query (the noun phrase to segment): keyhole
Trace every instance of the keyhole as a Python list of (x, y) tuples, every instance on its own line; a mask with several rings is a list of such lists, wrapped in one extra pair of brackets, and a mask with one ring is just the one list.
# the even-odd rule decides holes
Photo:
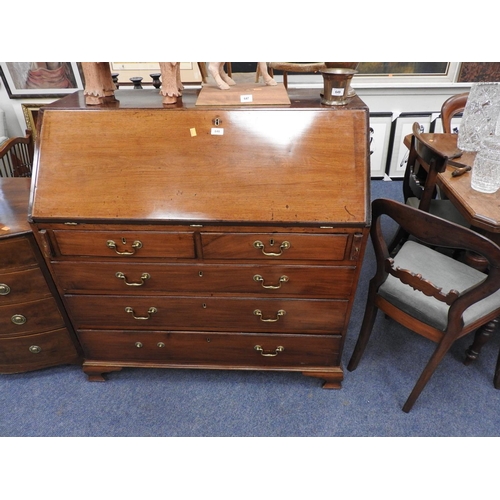
[(270, 239), (269, 244), (270, 242), (270, 246), (273, 246), (275, 242), (274, 239)]

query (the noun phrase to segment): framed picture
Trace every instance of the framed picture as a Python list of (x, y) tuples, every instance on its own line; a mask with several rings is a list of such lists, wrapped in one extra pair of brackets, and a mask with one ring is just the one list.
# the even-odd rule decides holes
[(392, 113), (372, 113), (370, 116), (370, 172), (371, 178), (382, 178), (385, 173), (388, 156), (392, 119)]
[(39, 98), (60, 97), (83, 89), (83, 81), (77, 63), (71, 62), (0, 62), (0, 75), (10, 98), (14, 99), (19, 98)]
[(21, 105), (26, 124), (26, 128), (32, 131), (32, 136), (34, 141), (36, 141), (37, 135), (37, 123), (39, 110), (46, 104), (38, 103), (22, 103)]
[(392, 152), (388, 172), (389, 177), (394, 178), (400, 178), (404, 177), (409, 151), (403, 142), (405, 137), (412, 133), (413, 125), (416, 121), (419, 123), (422, 132), (429, 132), (432, 119), (432, 113), (410, 114), (403, 113), (392, 123), (391, 140)]

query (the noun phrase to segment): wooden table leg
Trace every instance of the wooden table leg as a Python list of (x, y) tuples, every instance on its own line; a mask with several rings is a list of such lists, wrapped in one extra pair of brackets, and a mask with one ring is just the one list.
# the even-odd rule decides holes
[[(464, 361), (464, 365), (468, 365), (472, 362), (478, 357), (481, 350), (484, 345), (490, 338), (497, 326), (499, 321), (497, 317), (495, 319), (489, 322), (482, 326), (476, 331), (473, 343), (469, 347), (466, 351), (466, 357)], [(498, 365), (496, 370), (499, 371)]]

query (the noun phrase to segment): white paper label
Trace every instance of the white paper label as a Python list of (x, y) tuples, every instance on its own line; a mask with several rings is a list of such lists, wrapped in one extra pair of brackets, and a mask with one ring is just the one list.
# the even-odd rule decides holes
[(240, 102), (244, 103), (253, 102), (253, 96), (251, 95), (241, 95), (240, 98)]
[(211, 128), (211, 135), (217, 135), (219, 136), (224, 135), (224, 129), (222, 128)]
[(331, 92), (332, 97), (344, 96), (344, 88), (332, 88), (332, 94)]

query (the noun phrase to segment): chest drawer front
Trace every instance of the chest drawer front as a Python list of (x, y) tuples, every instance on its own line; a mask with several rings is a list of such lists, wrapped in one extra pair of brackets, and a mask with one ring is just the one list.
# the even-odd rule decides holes
[(207, 259), (258, 259), (291, 260), (295, 259), (302, 260), (339, 261), (344, 260), (348, 239), (348, 234), (335, 234), (313, 235), (293, 233), (235, 233), (231, 234), (223, 233), (207, 233), (201, 232), (203, 251), (203, 257)]
[(94, 262), (86, 263), (54, 262), (53, 267), (59, 283), (65, 291), (92, 291), (101, 293), (167, 294), (178, 293), (241, 293), (262, 294), (278, 296), (287, 295), (314, 297), (344, 298), (350, 295), (355, 274), (355, 267), (263, 265), (255, 264), (173, 264), (121, 263), (102, 263)]
[(272, 335), (209, 333), (184, 333), (112, 331), (105, 332), (85, 330), (78, 333), (84, 352), (85, 358), (90, 360), (156, 363), (206, 366), (221, 364), (227, 366), (251, 368), (261, 368), (331, 366), (340, 363), (341, 340), (340, 336), (320, 336), (312, 335), (304, 336), (280, 334)]
[(74, 363), (78, 358), (75, 348), (66, 329), (64, 328), (48, 332), (20, 337), (4, 337), (0, 338), (0, 373), (18, 373), (66, 363)]
[(54, 235), (60, 254), (64, 256), (90, 256), (136, 258), (194, 258), (195, 254), (193, 233), (189, 232), (121, 231), (74, 231), (54, 230)]
[(31, 301), (51, 295), (43, 275), (39, 268), (34, 268), (27, 270), (10, 273), (0, 274), (0, 306), (8, 304)]
[(9, 335), (35, 333), (56, 329), (64, 326), (63, 320), (54, 299), (52, 297), (44, 299), (2, 306), (0, 306), (0, 336)]
[(26, 237), (19, 237), (17, 238), (12, 238), (0, 241), (0, 272), (8, 271), (12, 269), (20, 269), (38, 265), (32, 248), (29, 241)]
[(326, 334), (340, 332), (344, 326), (348, 302), (343, 300), (312, 300), (257, 298), (171, 297), (153, 296), (142, 297), (132, 296), (66, 295), (65, 297), (73, 320), (77, 329), (155, 329), (189, 331), (197, 330), (222, 331), (317, 333)]

